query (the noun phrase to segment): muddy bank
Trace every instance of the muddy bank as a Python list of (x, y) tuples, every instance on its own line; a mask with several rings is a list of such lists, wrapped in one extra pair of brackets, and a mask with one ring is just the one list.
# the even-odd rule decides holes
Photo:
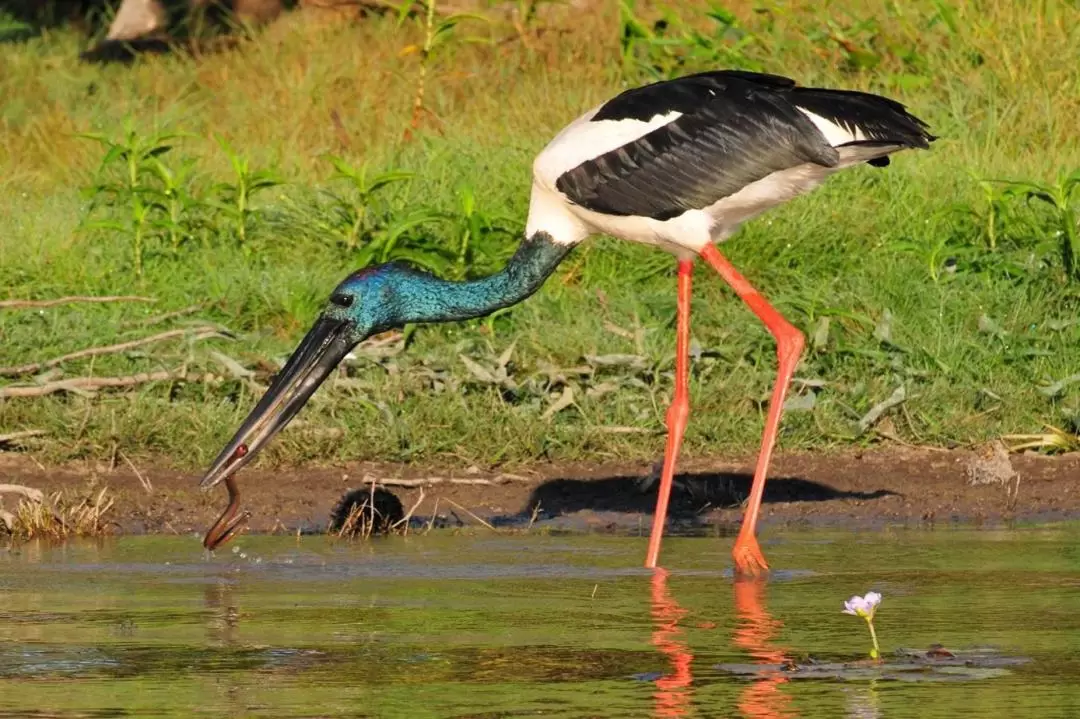
[[(365, 487), (365, 478), (385, 479), (406, 510), (415, 506), (413, 517), (426, 520), (436, 512), (441, 524), (513, 526), (535, 526), (585, 531), (647, 532), (657, 486), (641, 487), (652, 467), (638, 464), (537, 464), (496, 472), (356, 462), (345, 466), (270, 470), (256, 468), (239, 474), (243, 508), (252, 512), (247, 532), (324, 531), (335, 506), (348, 491)], [(1080, 517), (1080, 456), (1010, 456), (1005, 462), (967, 451), (920, 450), (894, 447), (855, 452), (784, 454), (775, 459), (766, 493), (762, 521), (769, 525), (830, 525), (860, 527), (889, 524), (998, 523), (1018, 520), (1047, 521)], [(197, 475), (137, 464), (139, 477), (131, 467), (79, 464), (45, 468), (23, 454), (0, 454), (0, 481), (31, 486), (48, 492), (63, 489), (79, 493), (107, 486), (116, 500), (110, 517), (124, 533), (204, 533), (226, 504), (224, 486), (206, 494), (197, 490)], [(673, 498), (672, 532), (725, 532), (736, 529), (741, 516), (739, 503), (748, 493), (753, 456), (684, 461)]]

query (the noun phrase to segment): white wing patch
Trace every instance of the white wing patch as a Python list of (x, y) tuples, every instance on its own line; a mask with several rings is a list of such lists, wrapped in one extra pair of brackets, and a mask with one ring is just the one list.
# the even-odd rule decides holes
[(546, 187), (553, 190), (559, 176), (585, 162), (636, 140), (652, 131), (681, 117), (682, 113), (675, 111), (655, 116), (646, 122), (633, 119), (590, 121), (603, 105), (599, 105), (583, 115), (562, 130), (539, 154), (533, 164), (534, 178)]
[(826, 119), (804, 108), (796, 106), (798, 110), (811, 120), (816, 127), (831, 145), (835, 147), (851, 142), (864, 141), (868, 139), (859, 126), (841, 124)]

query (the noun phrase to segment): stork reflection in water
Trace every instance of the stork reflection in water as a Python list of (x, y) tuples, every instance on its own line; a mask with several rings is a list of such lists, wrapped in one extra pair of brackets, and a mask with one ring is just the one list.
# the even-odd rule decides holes
[[(784, 625), (769, 613), (765, 604), (766, 582), (760, 578), (737, 578), (733, 587), (737, 623), (732, 638), (735, 646), (748, 652), (755, 662), (767, 666), (741, 691), (737, 706), (739, 714), (744, 719), (796, 719), (799, 715), (791, 706), (791, 697), (780, 688), (788, 679), (772, 667), (790, 661), (784, 649), (774, 645), (773, 640)], [(657, 567), (651, 577), (651, 612), (654, 622), (652, 644), (670, 660), (671, 671), (656, 680), (653, 717), (667, 719), (690, 716), (695, 713), (692, 702), (694, 685), (693, 667), (694, 655), (679, 624), (688, 614), (671, 593), (668, 586), (669, 571)]]

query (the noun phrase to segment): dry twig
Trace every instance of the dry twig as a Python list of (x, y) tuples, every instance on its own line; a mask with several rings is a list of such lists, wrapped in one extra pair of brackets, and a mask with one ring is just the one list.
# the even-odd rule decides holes
[(111, 388), (130, 387), (151, 382), (189, 378), (185, 370), (179, 369), (136, 374), (127, 376), (111, 377), (81, 377), (50, 382), (40, 385), (20, 385), (0, 387), (0, 399), (13, 398), (39, 397), (59, 392), (71, 392), (83, 394), (91, 394), (99, 389)]
[(0, 484), (0, 494), (17, 494), (36, 503), (40, 503), (44, 502), (44, 493), (40, 490), (21, 485), (7, 484)]
[(433, 530), (435, 522), (438, 516), (439, 502), (440, 498), (436, 496), (434, 507), (431, 516), (427, 525), (424, 531), (424, 534), (428, 534)]
[(68, 296), (50, 300), (0, 300), (0, 309), (17, 309), (40, 308), (72, 303), (97, 303), (120, 302), (156, 302), (155, 298), (136, 296), (103, 296), (99, 297), (87, 296)]
[(0, 447), (18, 444), (25, 439), (42, 436), (48, 433), (44, 430), (24, 430), (0, 435)]
[(459, 504), (448, 498), (444, 498), (449, 503), (467, 514), (485, 527), (493, 531), (497, 531), (492, 525), (471, 511)]
[(134, 473), (148, 494), (153, 494), (153, 489), (152, 484), (148, 478), (144, 476), (127, 456), (118, 450), (118, 454)]
[(190, 329), (181, 329), (171, 330), (148, 337), (112, 345), (93, 347), (81, 350), (48, 360), (24, 365), (0, 368), (0, 376), (16, 376), (34, 373), (57, 366), (65, 362), (78, 359), (116, 353), (165, 340), (192, 334), (192, 339), (204, 339), (213, 335), (224, 336), (218, 328), (207, 326)]
[(391, 530), (395, 529), (399, 526), (404, 526), (403, 534), (407, 536), (409, 523), (413, 515), (425, 498), (425, 494), (423, 488), (421, 487), (419, 497), (400, 520), (392, 525)]

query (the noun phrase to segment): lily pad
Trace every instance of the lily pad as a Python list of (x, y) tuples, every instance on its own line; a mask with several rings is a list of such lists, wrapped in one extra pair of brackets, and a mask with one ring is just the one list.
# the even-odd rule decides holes
[(1024, 657), (1008, 657), (987, 648), (976, 648), (964, 650), (952, 650), (936, 645), (925, 651), (898, 648), (892, 656), (879, 661), (861, 659), (845, 662), (820, 662), (810, 658), (804, 662), (765, 664), (719, 664), (714, 668), (737, 676), (754, 677), (772, 674), (781, 674), (788, 679), (817, 679), (849, 681), (888, 680), (917, 682), (932, 681), (967, 681), (994, 678), (1009, 674), (1009, 667), (1024, 664), (1032, 660)]

